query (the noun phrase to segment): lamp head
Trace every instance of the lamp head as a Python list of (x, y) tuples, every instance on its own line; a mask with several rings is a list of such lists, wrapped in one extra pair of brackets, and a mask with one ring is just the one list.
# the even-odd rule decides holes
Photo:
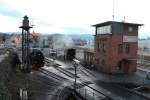
[(75, 66), (79, 66), (80, 65), (80, 61), (76, 59), (73, 59), (73, 63)]

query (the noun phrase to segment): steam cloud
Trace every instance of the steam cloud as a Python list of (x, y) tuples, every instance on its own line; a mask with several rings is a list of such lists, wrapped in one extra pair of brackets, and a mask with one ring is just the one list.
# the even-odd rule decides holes
[(53, 48), (58, 50), (62, 49), (60, 50), (65, 50), (65, 49), (73, 46), (74, 45), (72, 37), (71, 37), (67, 35), (62, 35), (58, 36), (54, 36), (53, 39)]

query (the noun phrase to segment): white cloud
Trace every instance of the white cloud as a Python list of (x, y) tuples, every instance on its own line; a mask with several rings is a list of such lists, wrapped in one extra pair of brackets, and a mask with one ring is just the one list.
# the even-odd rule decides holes
[[(15, 9), (24, 14), (29, 16), (31, 20), (42, 22), (50, 24), (46, 26), (47, 25), (36, 25), (38, 31), (53, 31), (57, 30), (62, 31), (64, 30), (59, 27), (81, 27), (91, 30), (90, 25), (109, 20), (112, 20), (113, 0), (1, 0), (0, 3), (7, 5), (11, 8)], [(115, 2), (114, 4), (115, 20), (120, 21), (121, 21), (125, 18), (127, 22), (136, 22), (140, 23), (145, 24), (140, 30), (140, 32), (146, 33), (150, 32), (149, 25), (150, 27), (149, 20), (150, 16), (148, 13), (149, 8), (150, 10), (149, 2), (150, 4), (149, 0), (114, 0)], [(49, 29), (52, 28), (51, 24), (55, 26), (53, 26), (54, 29)], [(8, 18), (7, 16), (5, 19)]]
[(6, 16), (0, 14), (0, 24), (1, 22), (0, 27), (0, 32), (11, 32), (14, 31), (12, 32), (20, 31), (19, 28), (19, 27), (21, 24), (20, 19), (10, 17)]

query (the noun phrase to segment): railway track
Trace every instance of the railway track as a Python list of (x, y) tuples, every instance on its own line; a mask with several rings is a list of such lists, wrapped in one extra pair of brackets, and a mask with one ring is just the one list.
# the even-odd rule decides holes
[[(54, 65), (54, 62), (52, 59), (48, 58), (46, 58), (46, 62), (49, 63), (53, 63), (53, 66), (55, 66), (56, 69), (62, 73), (68, 76), (69, 77), (74, 78), (74, 74), (67, 70), (59, 66), (62, 66), (60, 65), (55, 63)], [(85, 74), (86, 76), (90, 76), (90, 75), (94, 77), (96, 76), (88, 70), (82, 66), (80, 66), (79, 69), (80, 72)], [(78, 78), (80, 77), (78, 76), (77, 76)]]
[[(74, 74), (67, 70), (61, 67), (61, 65), (53, 62), (53, 60), (49, 58), (46, 58), (46, 62), (49, 63), (53, 63), (53, 67), (60, 72), (67, 76), (71, 78), (74, 78), (76, 76)], [(78, 78), (80, 77), (78, 76), (77, 76)]]
[[(131, 89), (126, 88), (123, 86), (114, 84), (106, 83), (100, 84), (100, 87), (102, 87), (101, 89), (97, 89), (99, 88), (95, 86), (92, 86), (93, 82), (92, 84), (90, 82), (89, 84), (85, 81), (87, 80), (81, 79), (77, 79), (80, 80), (81, 83), (79, 84), (79, 88), (86, 87), (90, 88), (91, 89), (97, 93), (104, 96), (110, 100), (134, 100), (132, 99), (139, 100), (149, 100), (150, 98), (147, 97), (142, 95), (143, 94), (138, 93), (135, 91)], [(64, 69), (60, 67), (60, 66), (59, 64), (56, 68), (56, 69), (65, 74), (68, 76), (72, 77), (73, 79), (74, 75), (71, 76), (69, 71), (67, 71)], [(92, 74), (94, 73), (91, 73), (81, 66), (80, 69), (81, 73), (85, 74), (87, 76), (96, 76)], [(90, 83), (91, 85), (89, 85)], [(111, 95), (110, 93), (111, 91)]]
[[(131, 98), (137, 98), (134, 100), (149, 100), (149, 98), (148, 98), (133, 91), (118, 85), (114, 85), (110, 87), (113, 88), (111, 87), (115, 88), (119, 88), (116, 90), (120, 90), (124, 92), (122, 93), (125, 93), (127, 95), (128, 94), (129, 96), (130, 97), (127, 99), (125, 99), (125, 96), (125, 95), (122, 95), (118, 97), (119, 99), (118, 100), (128, 100), (133, 100)], [(82, 85), (87, 87), (91, 89), (101, 95), (103, 95), (109, 99), (110, 100), (117, 100), (114, 96), (107, 94), (107, 92), (101, 91), (96, 88), (93, 87), (88, 85), (85, 81), (80, 83), (82, 84)], [(57, 100), (59, 100), (59, 98), (60, 98), (63, 91), (63, 88), (60, 92), (60, 94), (58, 96)], [(114, 90), (112, 89), (113, 90), (108, 90), (110, 91)], [(109, 87), (111, 86), (106, 86)], [(126, 96), (127, 97), (128, 97), (128, 96)]]
[(65, 78), (52, 72), (46, 70), (42, 68), (41, 67), (38, 71), (42, 73), (42, 74), (46, 74), (45, 75), (57, 80), (62, 81), (60, 82), (65, 81), (69, 80)]
[(90, 76), (95, 77), (95, 75), (89, 71), (89, 70), (85, 68), (81, 65), (79, 68), (81, 72), (83, 72), (86, 76)]
[(55, 61), (52, 59), (45, 57), (45, 64), (49, 66), (51, 66), (55, 65)]
[[(55, 64), (55, 67), (59, 71), (68, 76), (68, 77), (70, 77), (70, 78), (74, 78), (75, 75), (72, 73), (68, 71), (65, 69), (64, 68), (60, 67), (61, 65), (58, 64)], [(94, 92), (95, 90), (93, 90), (93, 88), (88, 86), (88, 84), (93, 84), (93, 83), (86, 80), (82, 80), (81, 83), (78, 83), (78, 86), (77, 87), (81, 88), (81, 87), (87, 86), (89, 88), (92, 89)], [(82, 73), (84, 73), (86, 76), (89, 76), (88, 73), (86, 73), (85, 71), (83, 71), (84, 69), (83, 68), (80, 69)], [(98, 92), (100, 95), (105, 95), (103, 93), (98, 91)], [(60, 96), (63, 93), (63, 90), (60, 90)], [(74, 86), (74, 83), (70, 83), (70, 84), (73, 84), (71, 85), (72, 88)], [(108, 98), (110, 98), (110, 97), (104, 96)], [(59, 97), (56, 99), (59, 100)], [(49, 59), (47, 59), (47, 63)], [(112, 99), (109, 99), (109, 100), (112, 100)], [(79, 75), (78, 78), (79, 78)], [(80, 87), (80, 86), (82, 86)], [(81, 80), (81, 79), (80, 79)], [(96, 91), (97, 92), (97, 91)]]
[[(29, 95), (29, 100), (47, 100), (45, 99), (44, 95), (45, 96), (49, 96), (52, 97), (50, 96), (54, 97), (52, 96), (56, 97), (60, 95), (54, 93), (55, 89), (56, 91), (58, 87), (63, 87), (62, 85), (63, 81), (57, 81), (52, 78), (47, 77), (47, 75), (42, 76), (44, 75), (42, 75), (37, 71), (34, 72), (30, 74), (27, 74), (27, 75), (19, 80), (22, 81), (20, 80), (24, 81), (26, 83), (25, 87)], [(44, 98), (40, 99), (36, 98), (39, 96), (43, 96), (43, 98), (44, 96)], [(14, 84), (14, 88), (16, 85), (17, 84)], [(62, 97), (61, 95), (60, 97)]]
[[(76, 76), (74, 74), (59, 66), (56, 66), (55, 69), (56, 69), (67, 76), (71, 78), (74, 78)], [(76, 77), (79, 78), (79, 76)]]
[[(111, 100), (134, 100), (132, 99), (139, 100), (149, 100), (150, 98), (136, 91), (126, 88), (125, 87), (120, 85), (107, 83), (103, 83), (103, 84), (107, 84), (106, 88), (107, 86), (106, 90), (109, 90), (106, 92), (102, 91), (104, 90), (100, 91), (102, 90), (94, 87), (96, 86), (93, 87), (86, 83), (86, 80), (83, 81), (83, 79), (78, 79), (83, 83), (79, 84), (87, 87), (95, 91), (100, 94), (104, 95), (106, 97)], [(115, 98), (118, 96), (113, 94), (115, 94), (115, 89), (115, 88), (119, 88), (116, 90), (116, 92), (117, 90), (120, 96), (117, 97), (120, 99)], [(112, 93), (113, 95), (108, 94), (110, 93), (108, 92), (113, 91)], [(101, 88), (106, 87), (101, 84), (102, 85), (99, 85), (103, 87)], [(108, 89), (109, 87), (113, 89)], [(122, 91), (122, 94), (119, 93), (120, 92)]]
[(93, 85), (87, 86), (88, 87), (92, 89), (93, 89), (99, 93), (100, 93), (106, 96), (112, 100), (149, 100), (150, 98), (147, 97), (141, 94), (137, 93), (137, 92), (124, 87), (120, 85), (115, 84), (105, 83), (101, 82), (103, 83), (98, 84), (101, 86), (97, 86)]
[(145, 73), (149, 73), (150, 71), (149, 69), (142, 68), (138, 67), (137, 70), (142, 72)]
[(139, 58), (137, 62), (138, 66), (143, 66), (150, 67), (150, 60), (140, 59)]
[(39, 84), (43, 86), (50, 87), (59, 85), (61, 84), (55, 81), (51, 81), (47, 79), (49, 78), (45, 77), (39, 78), (39, 75), (38, 78), (32, 78), (34, 77), (27, 78), (25, 79), (34, 83), (35, 83)]

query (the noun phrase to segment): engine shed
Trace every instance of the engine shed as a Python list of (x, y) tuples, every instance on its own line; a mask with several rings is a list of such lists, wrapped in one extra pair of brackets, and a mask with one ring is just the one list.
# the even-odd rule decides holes
[(86, 48), (81, 46), (74, 46), (66, 49), (66, 53), (65, 56), (66, 60), (71, 61), (75, 58), (79, 60), (80, 62), (84, 62), (84, 52)]
[(139, 26), (142, 26), (142, 24), (132, 23), (120, 22), (112, 21), (108, 21), (99, 24), (93, 25), (96, 29), (95, 34), (94, 49), (95, 65), (98, 70), (105, 73), (126, 73), (135, 72), (136, 70), (137, 62), (137, 58), (138, 40), (138, 30)]

